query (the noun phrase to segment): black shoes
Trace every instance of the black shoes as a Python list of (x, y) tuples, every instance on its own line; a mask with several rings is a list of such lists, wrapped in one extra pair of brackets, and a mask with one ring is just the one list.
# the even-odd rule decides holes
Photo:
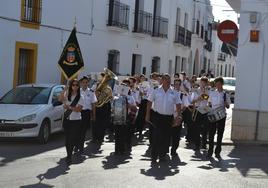
[(215, 157), (220, 160), (221, 159), (222, 159), (220, 155), (221, 154), (215, 154)]

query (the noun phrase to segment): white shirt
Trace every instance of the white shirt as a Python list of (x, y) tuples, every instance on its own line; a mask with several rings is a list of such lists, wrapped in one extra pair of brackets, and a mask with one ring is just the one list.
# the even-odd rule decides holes
[[(181, 96), (181, 92), (179, 91), (174, 90), (176, 94), (178, 99), (179, 99), (179, 104), (182, 104)], [(178, 115), (177, 110), (175, 105), (174, 107), (174, 117), (176, 117)]]
[[(226, 92), (222, 91), (224, 92), (220, 92), (217, 90), (213, 91), (211, 91), (209, 95), (209, 102), (211, 102), (212, 106), (213, 110), (214, 109), (221, 106), (225, 107), (224, 94)], [(226, 94), (226, 101), (229, 105), (231, 103), (229, 94), (227, 92)]]
[(84, 101), (83, 110), (92, 110), (92, 104), (96, 103), (97, 101), (97, 99), (95, 93), (93, 92), (88, 88), (85, 90), (84, 91), (81, 87), (80, 92), (82, 97), (83, 95)]
[(186, 91), (186, 87), (188, 90), (189, 91), (191, 91), (191, 83), (189, 81), (185, 80), (183, 80), (180, 88), (181, 91)]
[(140, 103), (139, 95), (139, 91), (135, 89), (131, 89), (131, 94), (134, 98), (136, 103)]
[(176, 92), (172, 89), (170, 88), (165, 92), (162, 86), (161, 86), (158, 88), (153, 90), (148, 99), (150, 101), (153, 103), (153, 110), (163, 115), (173, 115), (174, 113), (174, 105), (182, 103), (178, 96)]
[[(200, 96), (206, 92), (204, 92), (200, 89), (202, 88), (198, 88), (197, 91), (193, 92), (191, 96), (191, 100), (194, 101), (192, 100), (197, 100), (199, 97)], [(205, 107), (203, 106), (208, 106), (208, 100), (201, 100), (203, 101), (198, 101), (196, 102), (196, 106)], [(205, 93), (209, 95), (209, 92)]]
[[(75, 112), (73, 110), (69, 117), (69, 120), (80, 120), (82, 119), (81, 114), (81, 112)], [(80, 96), (80, 98), (76, 106), (77, 107), (79, 105), (83, 106), (84, 104), (84, 100), (83, 96)], [(71, 101), (68, 101), (67, 96), (66, 94), (66, 97), (67, 101), (66, 99), (65, 104), (70, 105), (75, 98), (75, 96), (71, 96)]]
[(128, 104), (132, 105), (136, 105), (136, 102), (133, 96), (132, 95), (128, 95), (127, 98)]

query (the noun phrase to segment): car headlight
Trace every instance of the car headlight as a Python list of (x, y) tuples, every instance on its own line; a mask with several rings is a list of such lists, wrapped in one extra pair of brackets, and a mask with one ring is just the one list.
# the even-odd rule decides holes
[(30, 114), (32, 115), (28, 115), (18, 119), (17, 122), (21, 122), (19, 123), (24, 122), (29, 122), (36, 118), (36, 114)]

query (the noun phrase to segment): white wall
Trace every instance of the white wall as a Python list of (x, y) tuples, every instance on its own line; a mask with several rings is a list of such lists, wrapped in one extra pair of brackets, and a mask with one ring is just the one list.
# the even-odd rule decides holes
[[(203, 47), (202, 42), (192, 40), (192, 47), (190, 48), (174, 44), (176, 17), (177, 6), (181, 8), (181, 24), (183, 27), (184, 17), (184, 13), (188, 12), (188, 29), (191, 30), (193, 17), (193, 1), (171, 0), (162, 0), (161, 16), (169, 19), (168, 39), (155, 38), (148, 35), (139, 35), (132, 33), (134, 18), (135, 1), (131, 0), (121, 0), (120, 2), (130, 5), (129, 24), (129, 30), (121, 31), (113, 31), (106, 26), (108, 18), (108, 0), (60, 0), (56, 1), (43, 1), (42, 6), (42, 14), (41, 25), (39, 30), (25, 28), (19, 27), (21, 23), (0, 18), (0, 26), (1, 30), (0, 41), (0, 55), (1, 59), (0, 66), (0, 96), (13, 87), (13, 80), (15, 49), (15, 45), (16, 41), (38, 43), (38, 57), (36, 83), (47, 82), (60, 83), (60, 72), (57, 66), (57, 63), (63, 47), (68, 39), (70, 32), (65, 30), (70, 30), (73, 28), (75, 17), (77, 22), (76, 26), (78, 32), (88, 33), (86, 34), (77, 33), (78, 40), (80, 44), (85, 65), (85, 69), (83, 73), (96, 72), (102, 71), (107, 65), (107, 61), (108, 51), (114, 49), (120, 51), (120, 64), (119, 70), (120, 74), (131, 74), (132, 53), (140, 54), (142, 61), (142, 67), (146, 67), (147, 75), (150, 74), (152, 57), (156, 56), (160, 56), (160, 68), (161, 72), (168, 72), (169, 68), (169, 60), (171, 60), (173, 69), (175, 68), (175, 57), (178, 56), (188, 59), (192, 50), (192, 62), (194, 59), (194, 52), (198, 48), (201, 54)], [(20, 1), (4, 1), (0, 8), (0, 16), (20, 20), (20, 16), (21, 10)], [(144, 6), (144, 10), (153, 14), (153, 0), (146, 0)], [(186, 72), (192, 73), (192, 63), (187, 61), (187, 68)], [(208, 11), (200, 3), (202, 15), (206, 15)], [(92, 23), (95, 26), (90, 36)], [(45, 26), (53, 26), (59, 29), (49, 28)]]
[[(268, 22), (267, 15), (268, 5), (263, 2), (259, 1), (253, 5), (249, 2), (244, 2), (242, 3), (240, 19), (239, 47), (238, 55), (237, 72), (237, 81), (236, 96), (237, 94), (235, 105), (236, 108), (243, 109), (257, 110), (268, 111), (268, 101), (267, 103), (268, 90), (266, 81), (268, 78), (268, 66), (267, 62), (268, 58), (268, 40), (267, 36), (268, 28)], [(249, 41), (250, 29), (255, 29), (260, 30), (260, 41), (257, 43), (253, 43)], [(249, 11), (254, 11), (258, 12), (258, 23), (252, 25), (249, 21)]]

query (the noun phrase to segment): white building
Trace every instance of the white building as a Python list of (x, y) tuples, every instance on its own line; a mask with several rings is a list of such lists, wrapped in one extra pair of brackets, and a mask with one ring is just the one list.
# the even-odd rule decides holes
[[(268, 141), (268, 89), (266, 81), (268, 80), (268, 40), (267, 36), (268, 30), (268, 21), (267, 17), (268, 5), (268, 0), (253, 0), (249, 1), (235, 0), (226, 0), (240, 15), (240, 26), (236, 77), (237, 79), (235, 103), (233, 114), (232, 127), (232, 140), (258, 141), (256, 142)], [(259, 33), (259, 37), (255, 36)], [(253, 40), (258, 38), (258, 40)]]
[(85, 64), (85, 73), (102, 71), (104, 67), (108, 67), (114, 72), (121, 74), (128, 74), (143, 73), (148, 75), (152, 72), (167, 72), (172, 73), (185, 71), (191, 75), (199, 73), (202, 68), (211, 67), (213, 62), (211, 32), (213, 16), (209, 0), (127, 0), (78, 0), (74, 1), (68, 0), (47, 1), (37, 0), (23, 0), (19, 1), (3, 1), (0, 10), (0, 26), (1, 30), (0, 41), (0, 55), (1, 59), (0, 66), (0, 96), (13, 87), (21, 83), (48, 82), (60, 83), (61, 79), (61, 74), (57, 66), (58, 59), (76, 20), (77, 35)]

